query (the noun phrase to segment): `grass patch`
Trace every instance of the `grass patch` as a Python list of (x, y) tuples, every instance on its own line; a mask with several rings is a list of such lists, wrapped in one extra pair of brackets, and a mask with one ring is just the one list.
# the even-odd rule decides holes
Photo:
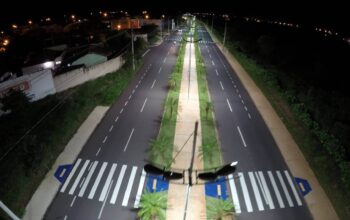
[[(312, 132), (304, 124), (297, 116), (297, 113), (293, 112), (293, 108), (288, 103), (285, 99), (282, 91), (277, 88), (273, 80), (268, 79), (272, 72), (276, 73), (276, 70), (265, 68), (257, 63), (242, 52), (237, 50), (237, 43), (233, 42), (227, 41), (226, 46), (231, 54), (235, 57), (262, 91), (286, 126), (306, 158), (314, 172), (319, 182), (325, 191), (332, 203), (340, 219), (350, 219), (350, 199), (349, 194), (343, 185), (341, 181), (339, 169), (332, 158), (322, 147), (320, 143)], [(222, 35), (221, 35), (213, 29), (213, 32), (217, 39), (222, 40)]]
[(168, 82), (168, 86), (169, 90), (164, 106), (164, 111), (161, 124), (159, 133), (156, 139), (152, 141), (149, 151), (150, 157), (150, 161), (154, 164), (161, 166), (169, 167), (172, 162), (173, 147), (175, 131), (177, 114), (178, 105), (179, 93), (181, 82), (185, 50), (186, 43), (182, 42), (178, 52), (176, 63), (171, 76)]
[[(197, 73), (198, 89), (200, 105), (200, 112), (202, 135), (202, 145), (200, 151), (204, 164), (204, 169), (207, 169), (220, 166), (221, 164), (221, 152), (219, 146), (215, 125), (213, 115), (213, 106), (209, 97), (206, 75), (206, 71), (198, 44), (195, 44), (196, 66)], [(197, 36), (197, 33), (194, 35)]]
[[(52, 166), (54, 162), (79, 127), (94, 108), (98, 105), (110, 105), (114, 103), (133, 78), (135, 74), (128, 61), (121, 69), (105, 76), (92, 81), (87, 82), (64, 92), (50, 96), (46, 98), (30, 104), (28, 108), (23, 111), (0, 118), (0, 131), (7, 131), (0, 134), (1, 138), (7, 145), (2, 145), (1, 150), (3, 152), (11, 146), (37, 121), (54, 106), (59, 105), (56, 109), (50, 113), (48, 117), (43, 120), (41, 124), (31, 131), (0, 163), (0, 199), (7, 205), (19, 216), (23, 215), (27, 204), (33, 194)], [(4, 213), (0, 213), (0, 218), (6, 218)], [(141, 63), (137, 61), (137, 69), (140, 67)]]

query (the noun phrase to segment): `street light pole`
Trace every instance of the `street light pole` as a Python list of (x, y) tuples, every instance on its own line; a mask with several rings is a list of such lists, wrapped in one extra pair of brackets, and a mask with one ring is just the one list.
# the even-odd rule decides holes
[(212, 16), (211, 29), (211, 33), (213, 30), (213, 23), (214, 13)]
[(226, 36), (227, 26), (227, 22), (225, 19), (225, 27), (224, 32), (223, 45), (223, 49), (225, 45)]
[(135, 70), (135, 66), (134, 55), (134, 44), (133, 29), (131, 25), (131, 38), (132, 52), (132, 60), (133, 70)]

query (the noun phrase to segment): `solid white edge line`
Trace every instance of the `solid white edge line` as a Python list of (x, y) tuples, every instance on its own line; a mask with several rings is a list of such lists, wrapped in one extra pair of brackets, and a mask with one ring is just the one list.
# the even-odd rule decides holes
[(113, 180), (111, 180), (110, 185), (109, 185), (107, 194), (102, 206), (98, 216), (98, 219), (100, 219), (104, 208), (106, 203), (107, 199), (111, 186), (113, 182)]
[(285, 206), (280, 193), (274, 178), (272, 172), (270, 171), (268, 171), (268, 175), (270, 179), (270, 181), (272, 184), (273, 188), (275, 192), (275, 194), (277, 198), (280, 208), (285, 208)]
[(239, 126), (237, 126), (237, 129), (239, 133), (244, 146), (245, 147), (247, 147), (246, 143), (242, 134)]
[(141, 198), (142, 192), (143, 189), (146, 176), (146, 173), (143, 168), (142, 172), (138, 188), (135, 201), (134, 206), (134, 208), (139, 208), (139, 203)]
[(107, 165), (107, 162), (104, 162), (101, 167), (99, 172), (97, 178), (96, 178), (92, 188), (91, 188), (90, 192), (88, 196), (88, 199), (93, 199), (94, 196), (97, 188), (104, 172)]
[(237, 213), (241, 213), (241, 211), (238, 195), (234, 181), (234, 178), (232, 174), (230, 174), (229, 176), (228, 174), (229, 183), (231, 191), (231, 193), (234, 205), (235, 211)]
[(259, 211), (263, 211), (264, 209), (264, 208), (261, 197), (259, 191), (254, 175), (254, 173), (252, 172), (248, 172), (248, 173), (251, 183), (255, 197), (258, 207)]
[(230, 110), (232, 113), (232, 108), (230, 104), (228, 99), (226, 98), (227, 103)]
[(245, 184), (244, 174), (240, 172), (241, 173), (238, 173), (240, 180), (241, 185), (244, 199), (245, 201), (246, 207), (248, 212), (253, 212), (253, 210), (249, 194), (246, 183)]
[(133, 166), (131, 174), (128, 182), (127, 187), (125, 191), (124, 197), (122, 202), (122, 206), (126, 207), (128, 204), (128, 202), (132, 188), (134, 180), (136, 174), (137, 168), (136, 166)]
[(293, 193), (296, 199), (298, 206), (302, 206), (302, 203), (299, 196), (298, 192), (297, 192), (294, 184), (287, 170), (284, 171), (284, 172), (291, 187)]
[(72, 177), (76, 171), (82, 159), (79, 158), (76, 162), (72, 170), (64, 183), (64, 184), (61, 189), (60, 192), (63, 193), (67, 187)]
[(95, 161), (93, 164), (93, 166), (91, 170), (90, 170), (86, 179), (84, 183), (82, 188), (81, 188), (79, 193), (78, 196), (81, 197), (83, 196), (89, 183), (92, 176), (94, 172), (97, 165), (98, 165), (98, 161)]
[(124, 152), (125, 152), (127, 148), (131, 138), (134, 132), (135, 128), (133, 128), (130, 134), (127, 142), (124, 148)]
[(146, 98), (144, 102), (140, 111), (141, 112), (143, 112), (144, 108), (148, 98)]
[(278, 177), (280, 182), (285, 195), (287, 199), (288, 203), (290, 207), (294, 207), (294, 205), (289, 193), (286, 186), (281, 173), (279, 172), (281, 171), (276, 171)]
[(115, 204), (117, 198), (121, 185), (122, 182), (124, 177), (127, 166), (128, 165), (123, 165), (119, 174), (118, 179), (117, 181), (114, 189), (112, 195), (110, 202), (111, 204)]
[(114, 163), (113, 164), (110, 170), (110, 171), (106, 180), (103, 188), (100, 195), (99, 200), (100, 202), (105, 200), (105, 199), (107, 195), (107, 193), (106, 195), (109, 185), (111, 184), (112, 178), (116, 169), (117, 165), (118, 164)]

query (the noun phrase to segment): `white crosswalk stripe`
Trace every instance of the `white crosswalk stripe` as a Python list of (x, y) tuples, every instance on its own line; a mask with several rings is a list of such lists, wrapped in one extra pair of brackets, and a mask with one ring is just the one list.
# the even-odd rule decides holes
[[(116, 204), (122, 206), (138, 207), (145, 183), (146, 179), (146, 172), (136, 166), (130, 166), (123, 164), (104, 162), (85, 160), (79, 158), (75, 164), (64, 185), (60, 191), (61, 193), (65, 193), (69, 195), (77, 196), (81, 198), (87, 197), (89, 199), (95, 199), (101, 202), (105, 202), (107, 199), (110, 204)], [(110, 187), (110, 193), (111, 197), (106, 199), (109, 187)], [(125, 176), (128, 176), (128, 181), (125, 181)], [(82, 186), (77, 191), (78, 186)], [(89, 190), (89, 194), (85, 193)], [(69, 188), (69, 191), (65, 190)], [(133, 204), (130, 203), (131, 200)]]
[[(236, 209), (236, 213), (259, 211), (265, 211), (286, 208), (286, 203), (290, 207), (294, 207), (293, 196), (298, 206), (302, 206), (303, 204), (298, 189), (294, 183), (293, 179), (287, 170), (280, 171), (279, 169), (275, 171), (262, 171), (240, 172), (238, 174), (238, 178), (236, 184), (232, 174), (228, 176), (228, 185), (229, 185), (233, 203)], [(256, 203), (252, 203), (252, 201), (256, 201)], [(281, 175), (283, 171), (284, 175)]]

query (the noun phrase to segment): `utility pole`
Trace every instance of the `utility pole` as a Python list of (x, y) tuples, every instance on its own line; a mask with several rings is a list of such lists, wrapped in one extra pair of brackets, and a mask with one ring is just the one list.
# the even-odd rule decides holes
[(225, 46), (226, 35), (227, 27), (227, 22), (225, 19), (225, 27), (224, 32), (223, 45), (223, 50)]
[(213, 30), (213, 22), (214, 14), (212, 14), (212, 18), (211, 27), (211, 33)]
[(1, 200), (0, 202), (0, 208), (13, 220), (20, 220), (20, 218), (19, 218), (4, 204)]

